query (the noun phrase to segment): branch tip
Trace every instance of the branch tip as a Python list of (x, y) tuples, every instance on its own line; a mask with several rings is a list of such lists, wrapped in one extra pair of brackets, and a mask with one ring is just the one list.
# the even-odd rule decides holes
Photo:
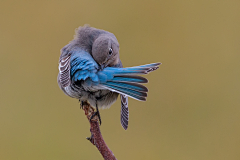
[(105, 160), (116, 160), (116, 158), (110, 149), (109, 149), (102, 136), (101, 133), (99, 125), (98, 117), (96, 116), (94, 116), (90, 121), (91, 116), (95, 113), (94, 110), (94, 108), (90, 106), (91, 105), (86, 102), (83, 102), (82, 105), (82, 109), (83, 109), (88, 120), (90, 124), (90, 127), (91, 137), (87, 137), (86, 139), (90, 141), (93, 145), (95, 145)]

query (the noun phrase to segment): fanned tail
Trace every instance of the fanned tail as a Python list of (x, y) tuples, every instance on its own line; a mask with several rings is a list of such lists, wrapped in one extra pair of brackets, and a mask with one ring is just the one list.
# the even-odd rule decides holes
[(154, 63), (150, 64), (144, 65), (132, 67), (129, 68), (134, 68), (138, 67), (143, 68), (148, 68), (148, 72), (147, 70), (148, 73), (153, 71), (159, 68), (159, 65), (161, 65), (161, 63)]
[(141, 101), (146, 101), (147, 94), (148, 90), (147, 87), (146, 87), (138, 83), (146, 83), (149, 81), (145, 78), (140, 76), (137, 76), (137, 74), (147, 74), (159, 68), (160, 63), (154, 63), (150, 64), (126, 68), (116, 68), (108, 67), (104, 69), (100, 74), (99, 72), (99, 76), (103, 83), (102, 84), (103, 87), (110, 90), (121, 94)]

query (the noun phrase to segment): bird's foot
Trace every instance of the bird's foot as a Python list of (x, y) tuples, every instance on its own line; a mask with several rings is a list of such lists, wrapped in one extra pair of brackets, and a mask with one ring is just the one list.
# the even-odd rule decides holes
[(89, 106), (88, 102), (87, 101), (83, 101), (79, 100), (80, 105), (80, 109), (83, 109), (84, 106)]
[(99, 124), (101, 125), (101, 120), (100, 113), (97, 107), (97, 111), (93, 113), (90, 119), (89, 118), (90, 122), (95, 116), (97, 116), (99, 120)]
[(80, 109), (83, 109), (84, 102), (80, 100), (79, 99), (80, 105)]

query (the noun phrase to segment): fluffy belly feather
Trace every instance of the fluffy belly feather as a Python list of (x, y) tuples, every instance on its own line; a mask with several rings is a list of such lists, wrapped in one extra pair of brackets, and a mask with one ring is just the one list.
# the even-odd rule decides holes
[(61, 88), (64, 92), (67, 95), (73, 98), (79, 99), (81, 101), (87, 101), (92, 107), (96, 107), (97, 104), (98, 106), (98, 107), (102, 109), (109, 108), (117, 99), (119, 94), (118, 93), (107, 90), (89, 91), (84, 90), (84, 88), (72, 85), (69, 85), (69, 86), (62, 88)]

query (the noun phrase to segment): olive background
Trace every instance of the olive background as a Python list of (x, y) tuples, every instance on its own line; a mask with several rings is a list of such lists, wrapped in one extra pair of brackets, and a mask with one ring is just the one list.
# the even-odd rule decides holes
[(130, 119), (128, 131), (123, 130), (120, 123), (120, 101), (118, 100), (110, 109), (100, 110), (102, 120), (101, 131), (106, 142), (115, 155), (120, 160), (146, 159), (183, 160), (237, 160), (240, 156), (240, 65), (240, 0), (190, 0), (177, 1), (151, 0), (145, 1), (141, 0), (123, 1), (90, 0), (86, 1), (77, 0), (65, 1), (43, 0), (39, 1), (21, 0), (0, 0), (0, 63), (1, 67), (0, 90), (0, 160), (49, 160), (102, 159), (101, 155), (94, 146), (85, 139), (90, 135), (88, 122), (77, 100), (66, 96), (59, 88), (57, 84), (58, 64), (60, 49), (72, 40), (76, 28), (85, 24), (114, 33), (120, 44), (120, 56), (124, 66), (128, 67), (155, 62), (162, 62), (161, 67), (156, 71), (146, 76), (150, 81), (146, 85), (149, 89), (148, 98), (146, 102), (129, 99)]

